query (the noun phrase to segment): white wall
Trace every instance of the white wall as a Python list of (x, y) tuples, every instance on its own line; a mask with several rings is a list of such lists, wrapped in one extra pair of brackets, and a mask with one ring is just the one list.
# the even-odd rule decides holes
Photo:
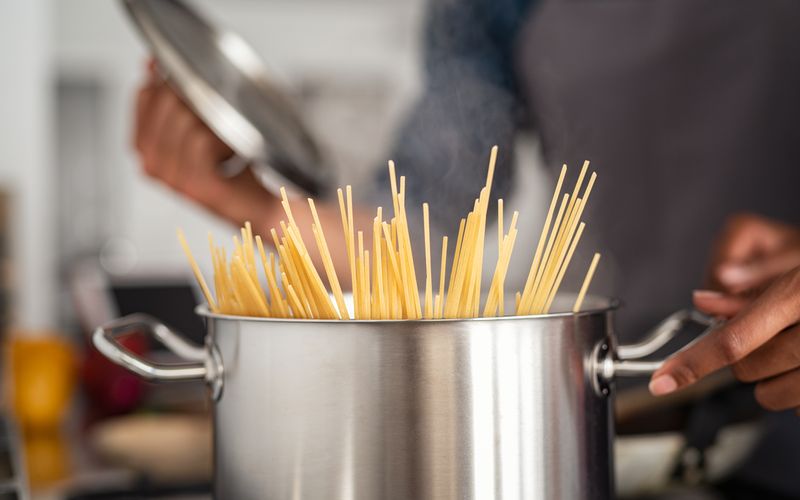
[(52, 115), (51, 86), (52, 79), (51, 52), (51, 5), (48, 0), (0, 1), (0, 66), (2, 73), (0, 80), (0, 185), (12, 195), (10, 249), (14, 264), (11, 270), (13, 283), (14, 323), (29, 330), (55, 326), (55, 279), (54, 266), (57, 243), (53, 238), (53, 215), (51, 211), (53, 170), (51, 162)]

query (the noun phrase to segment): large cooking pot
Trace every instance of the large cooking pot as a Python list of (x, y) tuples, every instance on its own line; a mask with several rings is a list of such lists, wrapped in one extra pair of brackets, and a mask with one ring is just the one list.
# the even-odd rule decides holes
[[(202, 306), (196, 310), (207, 322), (208, 333), (205, 347), (192, 346), (156, 320), (141, 314), (124, 317), (96, 330), (93, 344), (111, 360), (152, 381), (206, 380), (214, 403), (214, 497), (239, 500), (288, 499), (509, 499), (526, 498), (556, 500), (608, 499), (613, 497), (611, 442), (614, 435), (610, 396), (614, 377), (650, 375), (661, 363), (635, 360), (654, 352), (691, 321), (712, 327), (712, 320), (696, 312), (684, 311), (670, 316), (640, 345), (616, 346), (614, 330), (615, 301), (592, 297), (585, 302), (586, 312), (486, 319), (403, 321), (331, 321), (237, 317), (213, 314)], [(149, 331), (172, 351), (191, 362), (180, 365), (160, 365), (144, 360), (116, 340), (128, 331)]]

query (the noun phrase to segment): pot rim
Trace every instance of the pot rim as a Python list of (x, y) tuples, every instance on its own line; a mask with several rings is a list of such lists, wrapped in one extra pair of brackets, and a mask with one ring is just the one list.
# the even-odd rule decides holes
[(253, 322), (282, 323), (341, 324), (404, 324), (461, 323), (484, 321), (503, 321), (508, 320), (515, 321), (535, 319), (539, 320), (590, 316), (607, 313), (618, 309), (623, 306), (623, 302), (618, 298), (597, 296), (586, 296), (606, 301), (608, 306), (583, 310), (577, 313), (569, 312), (560, 312), (547, 314), (502, 316), (496, 317), (424, 319), (415, 320), (403, 319), (350, 319), (346, 320), (334, 319), (310, 319), (244, 316), (224, 314), (211, 312), (206, 304), (197, 305), (194, 310), (196, 314), (202, 317), (214, 319)]

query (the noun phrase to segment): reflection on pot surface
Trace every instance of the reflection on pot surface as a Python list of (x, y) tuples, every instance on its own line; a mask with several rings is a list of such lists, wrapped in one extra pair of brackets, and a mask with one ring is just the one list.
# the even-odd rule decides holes
[[(107, 357), (154, 381), (205, 378), (215, 401), (215, 493), (218, 498), (256, 499), (300, 496), (310, 498), (490, 498), (607, 499), (612, 497), (610, 392), (614, 376), (650, 374), (659, 363), (619, 359), (620, 354), (630, 357), (649, 354), (688, 322), (712, 323), (696, 313), (679, 312), (658, 327), (649, 341), (634, 347), (616, 347), (613, 332), (614, 302), (590, 296), (582, 313), (461, 320), (405, 321), (309, 321), (244, 318), (211, 314), (199, 307), (208, 324), (207, 346), (200, 350), (149, 317), (125, 317), (96, 331), (93, 342)], [(176, 366), (154, 365), (126, 351), (114, 340), (119, 334), (144, 327), (192, 363)]]

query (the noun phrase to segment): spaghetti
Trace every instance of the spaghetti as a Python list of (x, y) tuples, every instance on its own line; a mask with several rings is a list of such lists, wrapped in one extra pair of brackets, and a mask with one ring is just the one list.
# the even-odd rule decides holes
[[(438, 273), (434, 272), (431, 251), (430, 209), (427, 203), (422, 205), (424, 240), (424, 290), (419, 291), (406, 206), (406, 178), (397, 177), (394, 162), (388, 162), (392, 200), (391, 217), (378, 207), (370, 229), (355, 228), (352, 187), (337, 190), (349, 277), (352, 287), (352, 312), (348, 307), (322, 222), (313, 199), (308, 199), (312, 220), (310, 229), (323, 270), (319, 272), (294, 216), (285, 190), (281, 188), (281, 202), (286, 218), (269, 231), (274, 251), (267, 251), (260, 235), (255, 235), (249, 221), (234, 238), (231, 256), (208, 235), (213, 271), (213, 294), (204, 277), (181, 231), (177, 235), (211, 311), (234, 315), (310, 319), (426, 319), (487, 317), (505, 314), (505, 282), (517, 236), (518, 212), (513, 212), (508, 229), (504, 227), (503, 199), (498, 200), (497, 259), (487, 291), (482, 295), (482, 284), (486, 230), (497, 151), (495, 146), (491, 151), (486, 179), (470, 212), (460, 221), (453, 251), (448, 260), (448, 236), (443, 236)], [(532, 259), (524, 287), (514, 294), (513, 312), (518, 315), (545, 314), (550, 311), (586, 226), (582, 218), (597, 175), (592, 173), (585, 188), (583, 184), (590, 164), (586, 161), (571, 193), (561, 193), (568, 167), (562, 167)], [(599, 261), (600, 255), (595, 253), (572, 311), (579, 312)]]

